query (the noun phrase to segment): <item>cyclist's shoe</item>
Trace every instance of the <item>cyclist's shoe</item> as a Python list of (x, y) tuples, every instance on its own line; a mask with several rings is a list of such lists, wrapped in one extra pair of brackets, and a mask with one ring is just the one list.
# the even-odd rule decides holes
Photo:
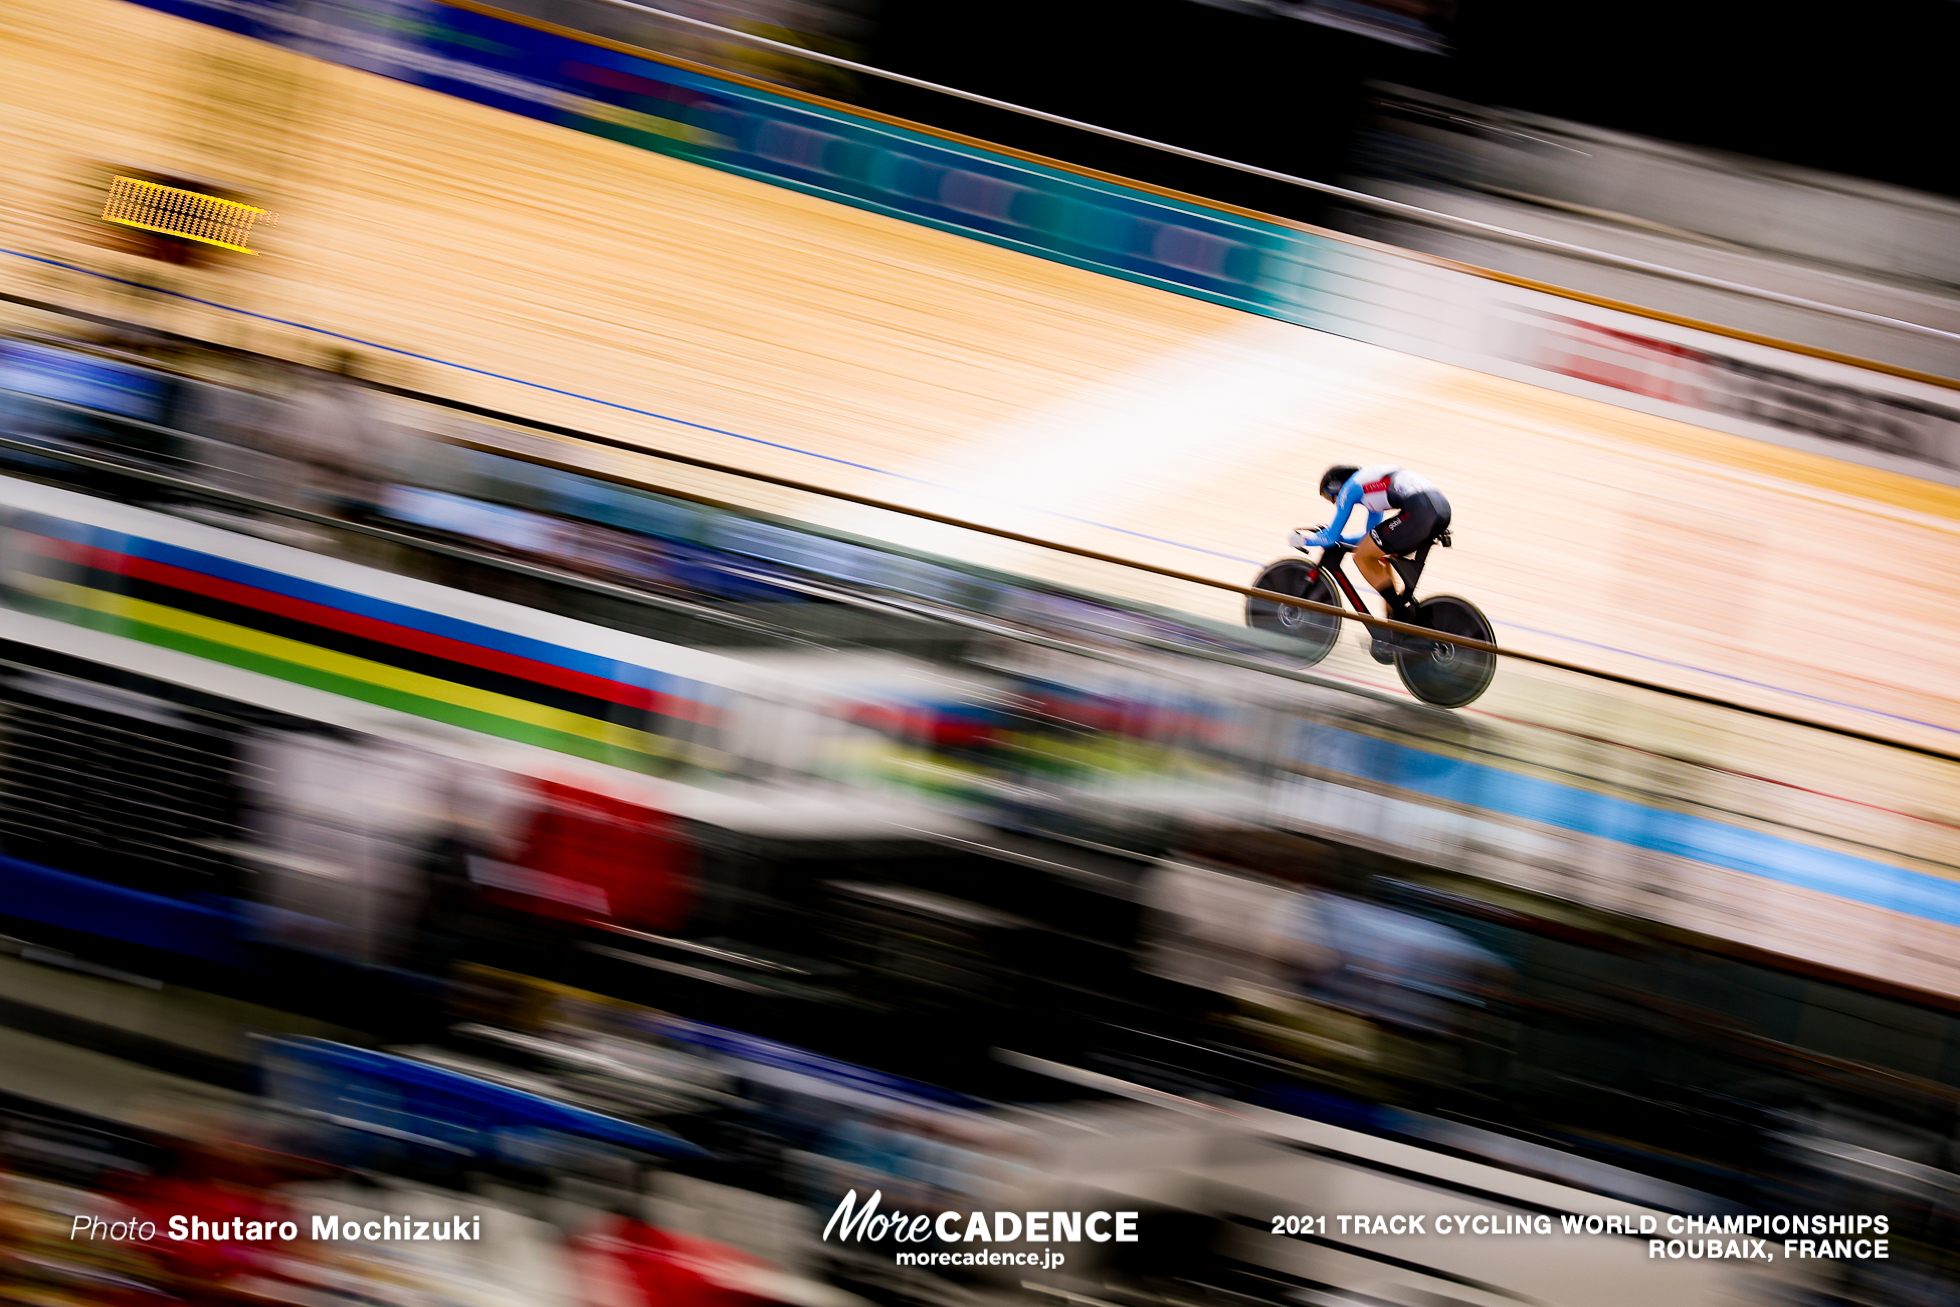
[[(1434, 650), (1434, 642), (1417, 633), (1371, 628), (1370, 654), (1378, 661), (1385, 664), (1393, 662), (1397, 653), (1426, 653)], [(1390, 603), (1387, 615), (1393, 620), (1410, 624), (1413, 605), (1405, 599)]]
[[(1371, 627), (1370, 655), (1379, 663), (1388, 664), (1393, 662), (1396, 652), (1411, 647), (1411, 638), (1402, 633), (1377, 627)], [(1393, 620), (1408, 622), (1411, 605), (1406, 595), (1383, 593), (1385, 616)]]

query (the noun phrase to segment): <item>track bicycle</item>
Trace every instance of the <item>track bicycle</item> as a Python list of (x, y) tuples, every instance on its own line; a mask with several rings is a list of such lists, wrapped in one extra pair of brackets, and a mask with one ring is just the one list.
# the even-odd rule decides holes
[[(1370, 628), (1370, 653), (1380, 662), (1393, 662), (1405, 687), (1417, 698), (1436, 706), (1455, 708), (1470, 704), (1486, 690), (1495, 674), (1496, 656), (1487, 651), (1409, 633)], [(1371, 613), (1342, 566), (1351, 549), (1337, 545), (1321, 548), (1317, 559), (1309, 551), (1268, 564), (1253, 582), (1253, 587), (1339, 609), (1344, 602), (1359, 614)], [(1450, 547), (1447, 532), (1411, 556), (1389, 558), (1411, 600), (1401, 620), (1440, 633), (1494, 644), (1493, 628), (1480, 610), (1467, 600), (1446, 594), (1416, 601), (1415, 589), (1431, 548), (1437, 543)], [(1309, 666), (1320, 663), (1334, 647), (1346, 619), (1333, 613), (1248, 595), (1246, 607), (1247, 626), (1290, 636), (1296, 653)]]

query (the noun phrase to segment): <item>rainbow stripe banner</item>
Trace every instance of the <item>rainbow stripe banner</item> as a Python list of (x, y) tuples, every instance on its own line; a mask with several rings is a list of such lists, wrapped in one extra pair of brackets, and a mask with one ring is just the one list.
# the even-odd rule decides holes
[(456, 726), (644, 773), (705, 760), (718, 717), (701, 686), (653, 669), (241, 563), (228, 558), (73, 521), (24, 514), (14, 520), (14, 572), (6, 579), (19, 605), (63, 620)]

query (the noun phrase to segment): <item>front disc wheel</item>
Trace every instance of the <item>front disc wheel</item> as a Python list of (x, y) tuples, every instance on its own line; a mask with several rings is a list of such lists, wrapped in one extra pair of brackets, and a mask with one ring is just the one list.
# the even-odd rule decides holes
[[(1287, 604), (1255, 596), (1247, 596), (1246, 623), (1252, 628), (1284, 634), (1295, 643), (1295, 652), (1309, 666), (1323, 660), (1337, 643), (1343, 619), (1335, 614)], [(1283, 559), (1267, 566), (1253, 582), (1255, 588), (1339, 608), (1340, 595), (1324, 569), (1303, 559)]]

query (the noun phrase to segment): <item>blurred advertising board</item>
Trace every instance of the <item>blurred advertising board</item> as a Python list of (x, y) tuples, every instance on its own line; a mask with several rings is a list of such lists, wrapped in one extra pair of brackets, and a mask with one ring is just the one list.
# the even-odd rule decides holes
[(1933, 388), (1831, 363), (1707, 337), (1690, 342), (1688, 332), (1636, 319), (1639, 330), (1608, 322), (1610, 312), (1588, 312), (1587, 306), (1558, 302), (1556, 309), (1520, 307), (1512, 317), (1511, 357), (1531, 370), (1610, 389), (1619, 403), (1641, 408), (1643, 402), (1689, 410), (1702, 425), (1733, 423), (1743, 429), (1830, 442), (1834, 447), (1960, 472), (1960, 396), (1919, 393)]
[(1929, 377), (1873, 367), (1740, 334), (1728, 335), (1582, 298), (1562, 296), (1375, 248), (1343, 245), (1327, 262), (1324, 285), (1347, 292), (1326, 301), (1325, 312), (1341, 318), (1309, 324), (1402, 351), (1685, 422), (1911, 475), (1960, 480), (1960, 391)]

